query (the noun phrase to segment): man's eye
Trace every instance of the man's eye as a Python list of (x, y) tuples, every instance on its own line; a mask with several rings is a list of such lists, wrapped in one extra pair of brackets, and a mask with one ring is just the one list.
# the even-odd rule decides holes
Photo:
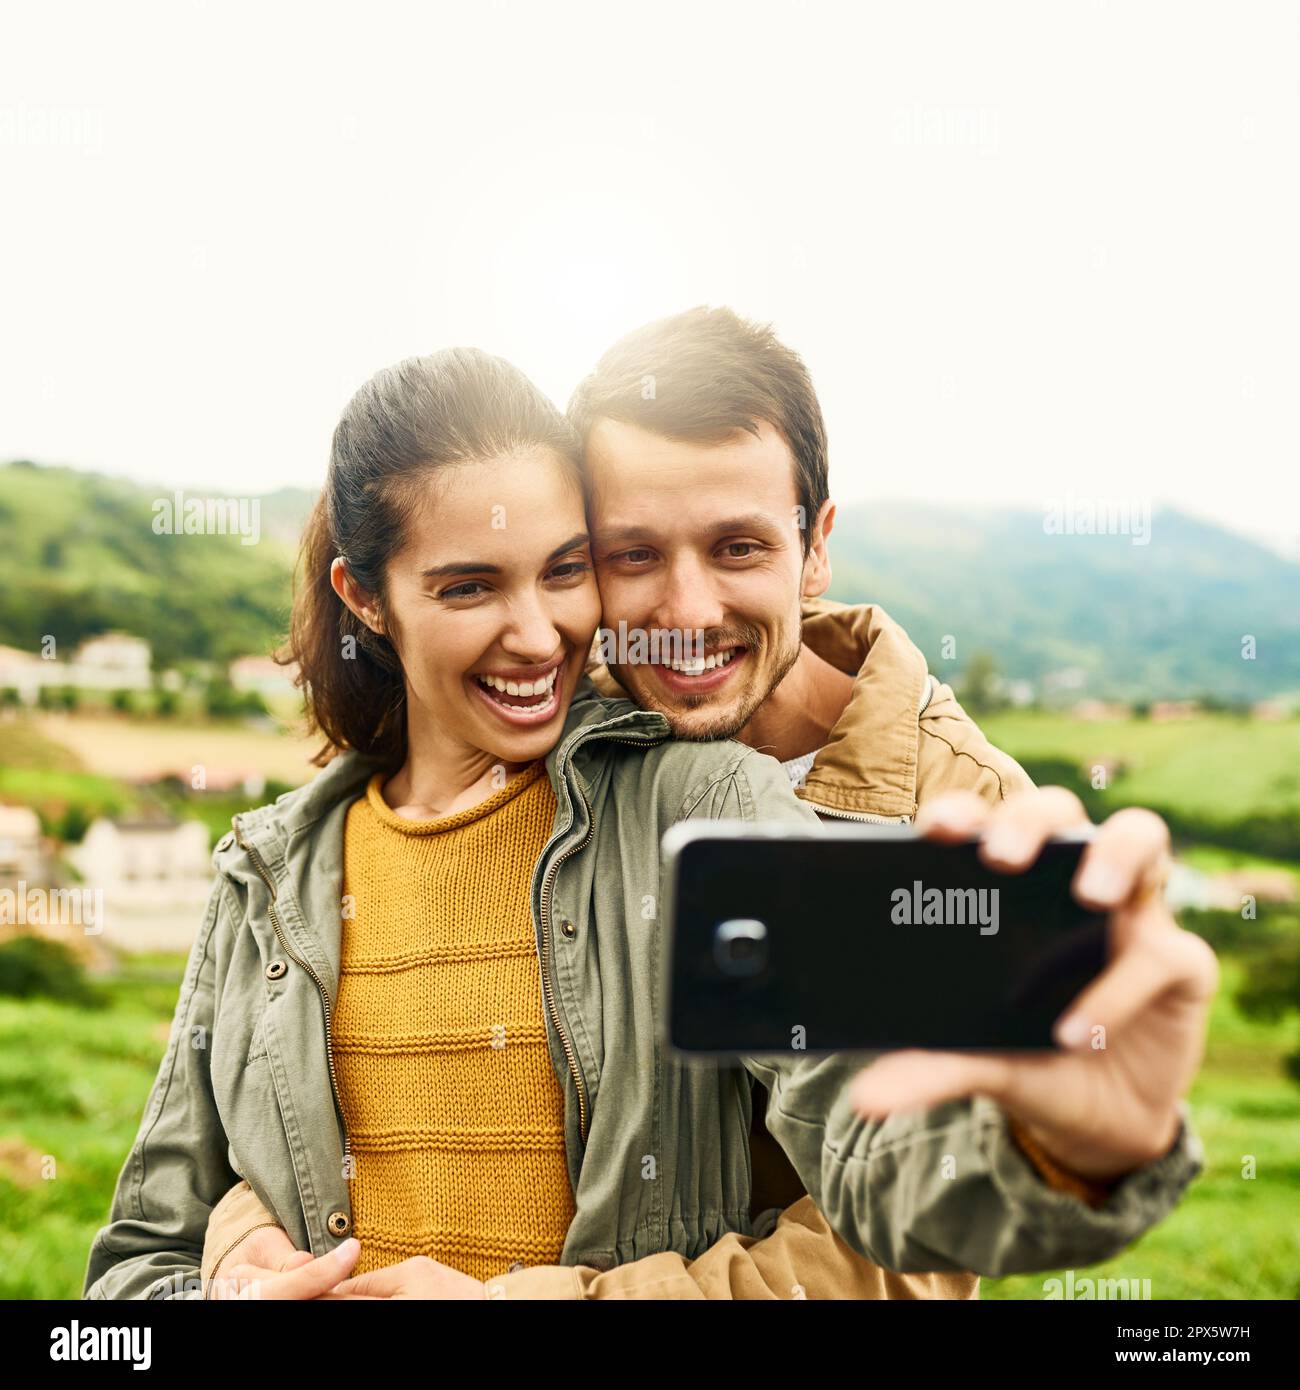
[(733, 558), (738, 559), (749, 558), (752, 554), (757, 552), (758, 548), (756, 544), (751, 542), (734, 542), (724, 546), (724, 552), (727, 558)]
[(646, 548), (636, 548), (617, 555), (615, 559), (634, 564), (646, 563), (651, 557), (651, 552)]

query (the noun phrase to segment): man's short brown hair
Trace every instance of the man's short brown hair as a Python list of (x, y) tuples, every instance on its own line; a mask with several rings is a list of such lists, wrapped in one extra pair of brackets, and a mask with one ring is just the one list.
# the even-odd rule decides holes
[(592, 372), (576, 388), (567, 410), (585, 445), (592, 428), (602, 417), (631, 424), (674, 440), (720, 444), (740, 429), (756, 434), (761, 421), (781, 432), (794, 457), (796, 489), (804, 512), (801, 529), (805, 554), (809, 546), (812, 526), (828, 495), (827, 441), (823, 416), (803, 359), (777, 339), (770, 326), (747, 321), (729, 309), (702, 306), (647, 324), (621, 339), (603, 355)]

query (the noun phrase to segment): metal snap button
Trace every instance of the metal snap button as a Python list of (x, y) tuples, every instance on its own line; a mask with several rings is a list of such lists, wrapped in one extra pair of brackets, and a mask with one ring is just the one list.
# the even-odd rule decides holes
[(265, 971), (265, 975), (267, 979), (274, 980), (281, 978), (287, 971), (287, 964), (282, 960), (277, 959), (269, 963)]
[(337, 1236), (345, 1236), (350, 1228), (350, 1219), (346, 1212), (340, 1210), (331, 1212), (327, 1220), (327, 1227), (331, 1234)]
[(560, 924), (560, 929), (563, 936), (570, 939), (576, 937), (576, 927), (573, 922), (567, 919), (563, 919)]

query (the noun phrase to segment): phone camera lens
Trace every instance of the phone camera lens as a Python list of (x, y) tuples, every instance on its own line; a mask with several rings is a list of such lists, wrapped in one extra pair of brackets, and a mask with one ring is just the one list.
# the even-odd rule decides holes
[(722, 973), (734, 977), (751, 977), (762, 972), (767, 965), (767, 929), (764, 923), (755, 919), (729, 919), (718, 924), (715, 929), (713, 950), (715, 962)]

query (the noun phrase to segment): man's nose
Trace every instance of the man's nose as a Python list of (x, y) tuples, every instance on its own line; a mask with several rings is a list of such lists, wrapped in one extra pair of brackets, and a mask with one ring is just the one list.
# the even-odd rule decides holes
[(697, 630), (707, 630), (724, 626), (726, 612), (711, 571), (696, 556), (676, 559), (668, 569), (655, 616), (657, 626), (680, 631), (690, 636)]

